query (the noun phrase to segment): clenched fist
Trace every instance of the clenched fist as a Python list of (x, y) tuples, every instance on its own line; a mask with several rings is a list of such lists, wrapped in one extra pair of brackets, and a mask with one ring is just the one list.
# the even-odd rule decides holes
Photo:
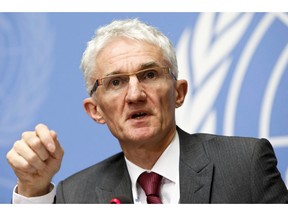
[(42, 124), (38, 124), (35, 128), (35, 131), (30, 131), (22, 133), (22, 139), (15, 142), (11, 150), (7, 154), (7, 159), (15, 173), (18, 178), (18, 186), (17, 193), (27, 197), (32, 197), (44, 195), (49, 192), (50, 183), (53, 177), (58, 171), (60, 168), (64, 152), (58, 141), (56, 132), (52, 130), (49, 130), (47, 126)]

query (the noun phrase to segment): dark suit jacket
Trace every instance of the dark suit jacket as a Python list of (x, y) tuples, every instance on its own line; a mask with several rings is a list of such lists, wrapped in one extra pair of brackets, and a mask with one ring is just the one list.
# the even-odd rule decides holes
[[(180, 203), (288, 203), (288, 191), (276, 167), (277, 161), (271, 144), (265, 139), (220, 136), (207, 134), (198, 134), (190, 135), (178, 128), (180, 143)], [(131, 184), (123, 153), (121, 152), (62, 181), (58, 185), (56, 199), (56, 203), (108, 203), (113, 197), (124, 196), (133, 201), (132, 195)]]

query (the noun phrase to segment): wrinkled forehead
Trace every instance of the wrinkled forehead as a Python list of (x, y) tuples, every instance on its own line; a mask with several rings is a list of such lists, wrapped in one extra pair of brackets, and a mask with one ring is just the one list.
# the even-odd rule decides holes
[(165, 58), (163, 54), (163, 50), (159, 47), (153, 44), (149, 43), (145, 41), (141, 41), (122, 37), (117, 37), (119, 38), (114, 38), (108, 41), (104, 47), (99, 51), (96, 57), (95, 68), (96, 76), (99, 77), (104, 76), (108, 73), (116, 73), (114, 72), (122, 73), (130, 73), (134, 71), (140, 70), (150, 66), (169, 66), (167, 58)]

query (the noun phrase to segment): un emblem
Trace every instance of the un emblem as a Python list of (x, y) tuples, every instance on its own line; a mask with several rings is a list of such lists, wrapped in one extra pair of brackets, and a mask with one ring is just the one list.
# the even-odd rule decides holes
[[(49, 89), (49, 78), (52, 71), (52, 52), (54, 45), (54, 37), (45, 14), (23, 13), (0, 13), (0, 105), (0, 111), (1, 115), (0, 122), (0, 154), (1, 158), (5, 159), (5, 155), (12, 145), (19, 137), (24, 130), (34, 126), (36, 117)], [(0, 180), (0, 186), (8, 189), (13, 188), (15, 181), (10, 179), (7, 173), (11, 172), (10, 167), (2, 166), (2, 174)], [(1, 193), (3, 196), (3, 189)]]
[(274, 147), (278, 160), (278, 167), (288, 186), (288, 161), (287, 157), (288, 149), (288, 97), (287, 93), (288, 79), (288, 15), (283, 13), (202, 13), (198, 16), (195, 26), (187, 27), (183, 32), (178, 42), (177, 49), (179, 68), (179, 78), (186, 78), (189, 82), (189, 88), (186, 100), (182, 107), (176, 110), (177, 124), (189, 133), (202, 132), (230, 135), (236, 135), (262, 137), (268, 138)]

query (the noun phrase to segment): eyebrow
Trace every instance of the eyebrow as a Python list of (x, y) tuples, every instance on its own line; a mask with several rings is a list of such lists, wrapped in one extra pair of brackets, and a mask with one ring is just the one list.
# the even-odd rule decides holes
[[(155, 67), (159, 67), (160, 65), (153, 61), (151, 62), (144, 63), (139, 65), (137, 70), (135, 71), (140, 71), (146, 69)], [(105, 77), (107, 77), (115, 75), (121, 74), (121, 71), (117, 70), (106, 74)]]

